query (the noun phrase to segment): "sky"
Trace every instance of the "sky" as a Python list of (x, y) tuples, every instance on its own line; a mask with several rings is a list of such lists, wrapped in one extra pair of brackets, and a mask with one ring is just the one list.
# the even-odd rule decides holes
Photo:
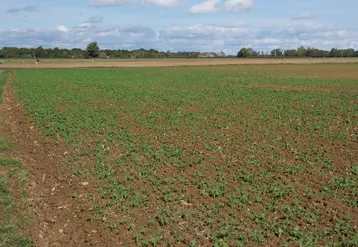
[(357, 0), (197, 0), (10, 0), (0, 0), (0, 10), (2, 17), (0, 24), (0, 46), (35, 47), (85, 48), (89, 42), (97, 41), (101, 49), (128, 49), (151, 48), (163, 51), (187, 51), (216, 52), (223, 51), (228, 54), (234, 54), (243, 47), (248, 47), (260, 51), (268, 51), (275, 48), (288, 49), (294, 49), (300, 46), (311, 47), (329, 50), (333, 47), (338, 48), (351, 48), (358, 49)]

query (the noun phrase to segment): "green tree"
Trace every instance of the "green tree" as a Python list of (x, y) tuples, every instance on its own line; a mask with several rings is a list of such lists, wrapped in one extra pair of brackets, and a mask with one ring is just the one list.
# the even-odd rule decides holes
[(332, 48), (330, 52), (330, 56), (332, 57), (336, 57), (340, 56), (338, 49), (334, 48)]
[(73, 58), (83, 58), (85, 55), (85, 53), (82, 49), (78, 48), (74, 48), (71, 50), (71, 54), (75, 57)]
[(98, 45), (97, 42), (92, 42), (89, 44), (88, 45), (86, 49), (87, 55), (91, 58), (95, 58), (99, 56), (100, 54), (100, 50)]
[(297, 55), (297, 51), (295, 49), (291, 49), (289, 50), (285, 50), (285, 52), (284, 56), (291, 57), (293, 57)]
[(57, 47), (56, 46), (53, 50), (53, 57), (56, 58), (60, 58), (61, 56), (61, 52), (59, 48)]
[(250, 56), (250, 50), (247, 48), (243, 48), (237, 53), (237, 57), (246, 57)]
[(280, 49), (275, 49), (271, 51), (271, 55), (274, 56), (278, 56), (276, 57), (281, 56), (283, 55), (283, 51)]
[(259, 52), (253, 50), (251, 54), (251, 56), (255, 57), (259, 55)]
[(306, 56), (307, 50), (302, 46), (298, 48), (297, 51), (297, 56)]
[(66, 51), (65, 50), (62, 54), (62, 58), (68, 58), (69, 56), (68, 52)]
[(106, 58), (107, 56), (108, 55), (104, 52), (100, 52), (99, 57), (102, 58)]
[(345, 54), (342, 56), (349, 57), (354, 57), (355, 53), (355, 50), (351, 48), (344, 50), (343, 54)]
[(36, 58), (45, 58), (47, 57), (47, 53), (46, 52), (42, 46), (40, 46), (35, 49), (35, 54)]

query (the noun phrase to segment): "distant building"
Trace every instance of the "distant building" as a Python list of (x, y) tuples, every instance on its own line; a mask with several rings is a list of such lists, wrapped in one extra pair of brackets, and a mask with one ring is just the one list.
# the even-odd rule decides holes
[(199, 58), (211, 58), (216, 57), (216, 53), (212, 52), (204, 52), (199, 54)]

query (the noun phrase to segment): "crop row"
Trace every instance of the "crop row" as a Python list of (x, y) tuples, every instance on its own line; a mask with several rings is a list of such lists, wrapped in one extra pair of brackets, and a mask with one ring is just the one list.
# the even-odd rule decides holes
[[(154, 246), (161, 244), (191, 246), (208, 243), (218, 246), (243, 246), (249, 244), (297, 244), (301, 246), (328, 245), (339, 246), (357, 241), (356, 217), (357, 213), (357, 173), (358, 117), (356, 92), (343, 89), (357, 86), (357, 82), (327, 79), (287, 78), (282, 74), (273, 74), (245, 72), (245, 67), (233, 67), (224, 70), (201, 68), (169, 68), (38, 70), (18, 71), (14, 83), (18, 95), (26, 105), (30, 116), (43, 132), (59, 145), (63, 139), (72, 147), (71, 154), (63, 163), (72, 167), (74, 175), (94, 178), (96, 188), (85, 197), (74, 196), (86, 206), (96, 208), (89, 219), (101, 221), (123, 240), (123, 232), (130, 232), (127, 245)], [(303, 85), (313, 90), (299, 90)]]

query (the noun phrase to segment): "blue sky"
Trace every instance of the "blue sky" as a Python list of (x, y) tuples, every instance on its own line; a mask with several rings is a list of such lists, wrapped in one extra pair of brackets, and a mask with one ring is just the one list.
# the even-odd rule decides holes
[(267, 51), (276, 48), (290, 49), (305, 46), (327, 49), (333, 47), (358, 49), (357, 0), (193, 0), (34, 0), (1, 0), (0, 8), (3, 18), (0, 24), (0, 46), (11, 46), (34, 47), (39, 46), (69, 48), (77, 47), (84, 48), (90, 41), (98, 41), (101, 48), (129, 49), (144, 48), (150, 48), (175, 51), (187, 50), (204, 51), (223, 51), (229, 54), (233, 54), (242, 47), (251, 47), (256, 50)]

